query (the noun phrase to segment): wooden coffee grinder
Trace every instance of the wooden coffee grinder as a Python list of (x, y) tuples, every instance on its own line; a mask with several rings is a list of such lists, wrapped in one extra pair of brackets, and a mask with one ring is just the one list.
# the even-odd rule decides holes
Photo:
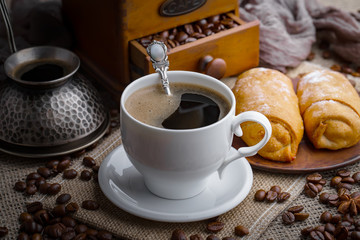
[(164, 41), (168, 47), (168, 56), (170, 64), (169, 70), (184, 70), (202, 72), (219, 78), (235, 75), (258, 65), (259, 57), (259, 21), (245, 22), (239, 17), (239, 13), (237, 0), (155, 0), (151, 1), (137, 0), (63, 0), (63, 10), (65, 18), (71, 27), (76, 41), (75, 51), (81, 58), (82, 66), (88, 73), (93, 75), (114, 97), (119, 98), (125, 86), (138, 77), (154, 72), (150, 59), (146, 51), (146, 46), (153, 40)]

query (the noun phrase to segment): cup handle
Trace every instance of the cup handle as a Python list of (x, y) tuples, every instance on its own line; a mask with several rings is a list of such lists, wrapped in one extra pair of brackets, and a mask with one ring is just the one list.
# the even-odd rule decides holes
[(272, 133), (272, 128), (270, 122), (267, 117), (262, 114), (258, 112), (252, 111), (248, 111), (238, 114), (240, 115), (235, 116), (231, 124), (232, 133), (233, 131), (237, 137), (241, 137), (243, 133), (240, 124), (244, 122), (251, 121), (261, 124), (265, 131), (264, 138), (255, 145), (248, 147), (242, 147), (237, 150), (237, 153), (227, 157), (222, 164), (218, 170), (219, 177), (222, 178), (222, 174), (224, 169), (232, 162), (237, 159), (239, 159), (243, 157), (247, 157), (255, 155), (262, 147), (266, 145), (270, 138)]

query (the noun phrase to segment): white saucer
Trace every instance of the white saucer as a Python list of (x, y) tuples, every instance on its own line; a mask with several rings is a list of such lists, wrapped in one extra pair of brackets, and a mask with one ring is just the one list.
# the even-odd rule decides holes
[[(183, 200), (170, 200), (159, 197), (151, 193), (145, 186), (142, 176), (133, 166), (129, 160), (124, 150), (123, 145), (121, 145), (108, 155), (102, 163), (99, 172), (99, 182), (101, 189), (108, 199), (120, 208), (134, 215), (147, 219), (166, 222), (189, 222), (207, 219), (218, 216), (230, 210), (238, 205), (248, 194), (251, 188), (253, 180), (253, 173), (249, 163), (245, 158), (238, 159), (232, 163), (224, 170), (222, 180), (219, 179), (217, 172), (210, 176), (208, 187), (197, 196)], [(232, 148), (230, 154), (237, 150)]]

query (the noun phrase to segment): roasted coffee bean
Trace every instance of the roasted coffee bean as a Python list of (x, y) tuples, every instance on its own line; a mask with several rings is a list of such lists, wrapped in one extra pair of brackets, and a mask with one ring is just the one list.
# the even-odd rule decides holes
[(61, 223), (57, 223), (52, 225), (47, 226), (45, 230), (46, 232), (50, 237), (57, 238), (61, 237), (62, 235), (65, 231), (66, 227)]
[(277, 201), (281, 203), (282, 202), (283, 202), (290, 198), (291, 194), (290, 196), (290, 193), (286, 192), (282, 192), (278, 195), (277, 200)]
[(37, 191), (37, 189), (35, 185), (28, 185), (25, 190), (25, 193), (28, 195), (34, 195)]
[(294, 223), (295, 221), (295, 217), (293, 213), (287, 211), (283, 213), (282, 216), (283, 223), (288, 225)]
[(84, 157), (83, 160), (83, 165), (87, 167), (91, 167), (90, 168), (96, 165), (96, 163), (94, 159), (92, 157), (88, 156), (86, 157)]
[(351, 240), (360, 240), (360, 231), (353, 231), (350, 236), (351, 238)]
[(24, 222), (24, 228), (25, 232), (29, 234), (40, 233), (43, 229), (42, 225), (39, 224), (32, 220), (33, 221), (28, 221)]
[(202, 235), (196, 234), (190, 236), (190, 240), (202, 240), (204, 239), (200, 236)]
[(77, 235), (76, 235), (74, 239), (72, 240), (85, 240), (87, 236), (86, 233), (81, 233)]
[(34, 214), (34, 221), (35, 221), (40, 224), (45, 225), (49, 222), (50, 218), (50, 216), (47, 210), (43, 209), (38, 211)]
[(30, 238), (28, 234), (23, 232), (22, 232), (18, 235), (17, 240), (30, 240)]
[(49, 168), (45, 167), (40, 167), (37, 169), (37, 173), (46, 179), (50, 177), (51, 175), (51, 170)]
[(360, 172), (357, 172), (353, 174), (352, 177), (357, 184), (360, 180)]
[(336, 176), (332, 178), (330, 184), (331, 187), (335, 187), (341, 182), (342, 178), (343, 177), (337, 176)]
[(329, 222), (325, 224), (325, 231), (330, 232), (328, 233), (334, 234), (335, 230), (335, 228), (334, 224), (333, 224)]
[(55, 206), (52, 211), (52, 214), (56, 217), (64, 217), (66, 215), (66, 211), (65, 206), (64, 204), (60, 204), (60, 205)]
[(288, 212), (297, 213), (301, 212), (304, 208), (304, 207), (300, 205), (299, 206), (295, 206), (288, 208), (287, 212), (288, 210)]
[(331, 222), (332, 218), (332, 214), (328, 211), (326, 211), (322, 213), (320, 217), (320, 222), (324, 223), (328, 223)]
[(276, 186), (272, 186), (270, 189), (270, 191), (273, 191), (277, 193), (278, 194), (280, 194), (281, 190), (281, 187), (274, 185)]
[(324, 239), (327, 240), (335, 240), (335, 237), (330, 233), (326, 231), (322, 234), (324, 234)]
[(310, 232), (314, 230), (314, 228), (310, 226), (308, 227), (307, 227), (301, 230), (301, 235), (306, 236), (307, 236), (311, 233)]
[(185, 231), (179, 230), (181, 229), (177, 229), (172, 232), (171, 240), (187, 240), (187, 238), (184, 232)]
[(246, 235), (249, 235), (249, 229), (247, 227), (240, 225), (239, 225), (235, 227), (235, 235), (242, 237)]
[(38, 211), (43, 209), (43, 204), (41, 202), (35, 201), (37, 202), (33, 202), (26, 205), (27, 212), (30, 213), (34, 213)]
[(67, 227), (75, 228), (74, 227), (76, 226), (76, 222), (72, 217), (68, 216), (64, 216), (61, 220), (62, 223)]
[(222, 222), (217, 221), (215, 222), (211, 222), (207, 224), (207, 230), (213, 233), (216, 233), (220, 231), (224, 228), (225, 224)]
[(52, 184), (48, 187), (47, 192), (50, 195), (55, 195), (61, 191), (61, 185), (58, 183), (54, 183)]
[(350, 191), (352, 188), (353, 187), (352, 184), (340, 182), (336, 187), (337, 189), (344, 188), (348, 189)]
[(310, 182), (316, 184), (314, 183), (319, 183), (322, 178), (323, 178), (321, 174), (317, 173), (315, 173), (308, 175), (306, 178), (307, 182)]
[(345, 183), (354, 184), (355, 182), (355, 180), (351, 177), (344, 177), (346, 178), (342, 178), (341, 182)]
[(33, 219), (32, 215), (26, 212), (22, 212), (24, 213), (21, 213), (19, 217), (19, 221), (22, 223), (24, 222), (33, 220)]
[(21, 181), (19, 181), (15, 183), (14, 188), (16, 191), (21, 192), (25, 191), (26, 187), (27, 186), (25, 182)]
[(206, 240), (220, 240), (220, 238), (215, 235), (212, 234), (212, 235), (207, 236)]
[(40, 193), (45, 194), (47, 193), (49, 188), (51, 185), (50, 183), (44, 182), (46, 183), (40, 184), (38, 189)]
[(36, 172), (34, 172), (29, 174), (28, 173), (26, 180), (26, 182), (30, 180), (36, 180), (40, 178), (42, 176)]
[(66, 212), (73, 213), (77, 211), (78, 211), (79, 207), (79, 206), (78, 204), (74, 202), (70, 202), (70, 203), (66, 205), (65, 210), (66, 208)]
[(7, 227), (0, 227), (0, 238), (6, 236), (8, 234), (8, 230)]
[(351, 173), (349, 170), (345, 169), (340, 169), (342, 170), (338, 170), (336, 174), (336, 175), (341, 177), (343, 178), (348, 177), (352, 174)]
[(71, 195), (66, 193), (59, 195), (56, 199), (56, 203), (61, 204), (67, 203), (71, 198)]
[(63, 178), (68, 179), (72, 179), (76, 178), (77, 174), (77, 171), (74, 169), (68, 169), (64, 170), (63, 174)]
[(87, 181), (91, 180), (91, 178), (93, 174), (93, 173), (87, 170), (83, 170), (81, 173), (80, 178), (82, 180)]
[(295, 219), (295, 221), (302, 221), (306, 220), (309, 216), (309, 213), (294, 213)]
[(255, 196), (256, 197), (254, 197), (256, 201), (264, 201), (266, 196), (266, 194), (265, 190), (261, 189), (257, 191), (256, 190)]
[(58, 165), (60, 161), (58, 160), (50, 160), (52, 161), (48, 161), (45, 165), (45, 167), (50, 168), (48, 169), (52, 169)]
[(94, 173), (98, 173), (100, 166), (98, 165), (94, 165), (92, 168), (92, 169)]
[(270, 202), (274, 202), (277, 198), (278, 195), (277, 192), (271, 191), (271, 190), (266, 193), (266, 198), (265, 196), (266, 201)]
[(326, 193), (321, 193), (319, 197), (319, 201), (322, 203), (327, 204), (329, 200), (329, 193), (324, 192)]
[(62, 172), (70, 166), (71, 161), (69, 159), (65, 159), (65, 160), (60, 161), (57, 166), (57, 168), (56, 168), (58, 172)]
[(74, 230), (70, 231), (68, 231), (63, 233), (61, 237), (61, 240), (71, 240), (75, 238), (76, 234)]
[(309, 233), (311, 239), (316, 240), (325, 240), (325, 238), (322, 232), (314, 230), (315, 231), (311, 231), (310, 234)]
[(95, 202), (97, 201), (90, 200), (86, 200), (82, 202), (82, 208), (83, 208), (87, 210), (96, 210), (100, 207), (99, 203)]
[(97, 238), (100, 240), (111, 240), (113, 236), (112, 235), (112, 234), (106, 231), (99, 231), (97, 235)]
[(317, 187), (312, 183), (311, 182), (307, 183), (304, 187), (304, 191), (305, 193), (308, 197), (315, 198), (317, 195), (318, 191)]

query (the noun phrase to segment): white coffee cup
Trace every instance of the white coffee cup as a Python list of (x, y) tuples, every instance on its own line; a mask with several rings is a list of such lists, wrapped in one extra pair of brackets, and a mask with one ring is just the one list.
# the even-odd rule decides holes
[[(193, 129), (177, 130), (159, 128), (140, 122), (130, 115), (125, 107), (125, 103), (129, 96), (139, 89), (159, 83), (159, 74), (155, 73), (139, 78), (128, 85), (121, 96), (120, 111), (121, 132), (123, 145), (129, 159), (136, 169), (142, 174), (146, 186), (153, 193), (161, 197), (171, 199), (183, 199), (193, 197), (206, 189), (208, 177), (218, 170), (220, 176), (224, 168), (233, 161), (242, 157), (252, 156), (267, 143), (270, 138), (272, 130), (269, 120), (263, 114), (253, 111), (245, 112), (235, 116), (235, 110), (236, 100), (230, 88), (220, 81), (207, 75), (186, 71), (169, 71), (168, 76), (170, 83), (179, 82), (196, 84), (215, 90), (226, 98), (230, 104), (230, 110), (222, 119), (208, 126)], [(253, 121), (263, 125), (265, 132), (264, 138), (254, 146), (239, 148), (236, 156), (227, 156), (231, 147), (234, 133), (238, 136), (243, 135), (239, 124), (246, 121)]]

